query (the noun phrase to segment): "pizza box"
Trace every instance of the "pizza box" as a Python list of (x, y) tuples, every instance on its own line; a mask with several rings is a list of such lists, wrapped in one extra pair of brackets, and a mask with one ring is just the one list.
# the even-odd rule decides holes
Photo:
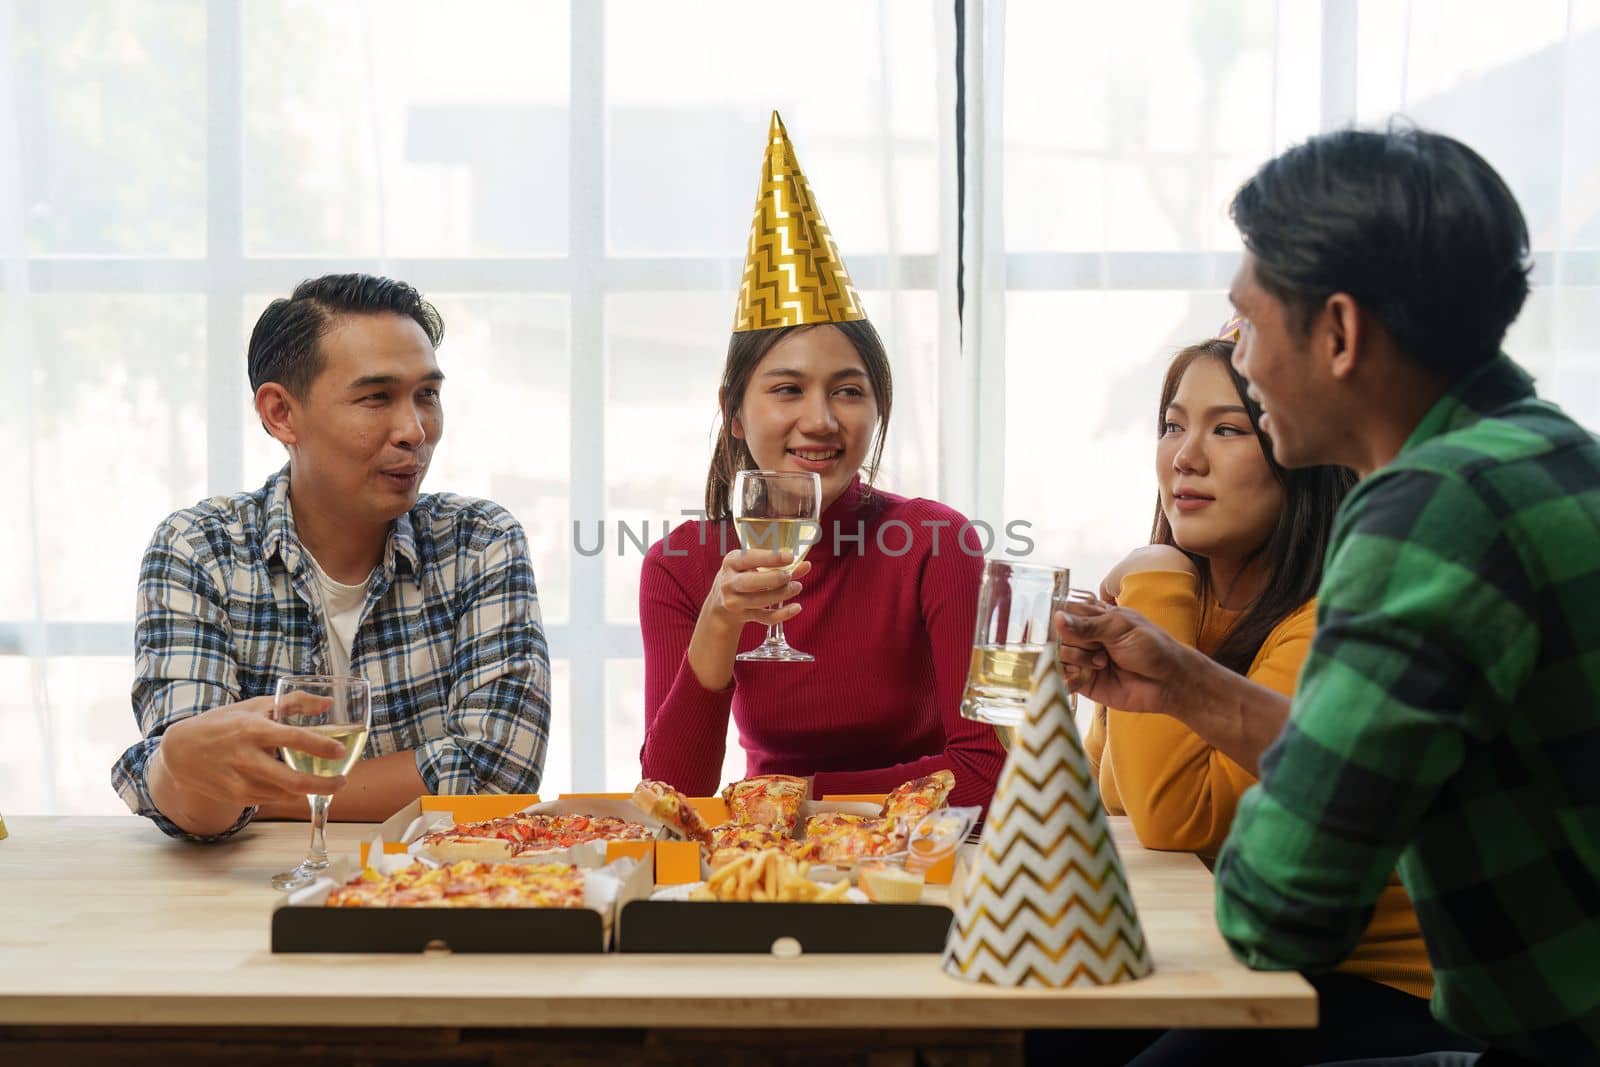
[(615, 951), (645, 953), (753, 953), (789, 956), (801, 954), (900, 953), (941, 953), (944, 949), (965, 874), (965, 862), (950, 861), (955, 877), (951, 884), (926, 883), (920, 903), (709, 902), (655, 899), (638, 894), (636, 884), (619, 897)]
[[(603, 953), (610, 947), (619, 902), (648, 894), (654, 881), (651, 862), (631, 859), (591, 871), (591, 906), (578, 908), (330, 908), (323, 905), (331, 889), (352, 877), (359, 868), (353, 863), (337, 863), (325, 883), (292, 893), (272, 912), (271, 951), (275, 953)], [(376, 857), (379, 865), (413, 862), (410, 856)]]
[(628, 895), (619, 899), (615, 945), (616, 951), (640, 953), (749, 953), (784, 955), (811, 954), (942, 953), (953, 917), (947, 886), (927, 886), (921, 903), (704, 902), (683, 900), (642, 899)]
[(387, 852), (394, 852), (393, 845), (405, 845), (423, 832), (424, 825), (437, 815), (443, 822), (443, 814), (448, 814), (453, 822), (470, 822), (506, 816), (542, 803), (539, 794), (447, 795), (425, 795), (418, 797), (391, 816), (379, 826), (379, 836)]
[[(653, 828), (660, 837), (668, 832), (661, 822), (625, 801), (607, 798), (566, 798), (542, 803), (538, 795), (433, 796), (423, 795), (401, 809), (379, 826), (378, 837), (385, 855), (415, 851), (415, 843), (428, 832), (456, 824), (500, 817), (520, 812), (551, 814), (579, 814), (617, 817)], [(653, 852), (653, 840), (598, 842), (575, 846), (562, 852), (542, 853), (506, 861), (527, 863), (570, 862), (595, 867), (624, 855), (637, 857)], [(366, 845), (361, 856), (366, 862)]]

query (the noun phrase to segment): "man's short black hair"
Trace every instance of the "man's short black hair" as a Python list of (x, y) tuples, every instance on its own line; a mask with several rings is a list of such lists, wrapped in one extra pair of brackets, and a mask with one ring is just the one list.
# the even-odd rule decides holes
[(303, 398), (324, 364), (316, 343), (341, 315), (390, 313), (406, 316), (419, 324), (436, 349), (444, 336), (444, 323), (438, 312), (415, 288), (399, 280), (364, 274), (335, 274), (301, 282), (289, 298), (274, 300), (261, 315), (252, 333), (247, 352), (247, 365), (252, 394), (265, 382), (277, 382), (298, 398)]
[(1453, 379), (1493, 358), (1529, 292), (1529, 237), (1524, 217), (1505, 182), (1481, 156), (1457, 140), (1410, 126), (1393, 124), (1385, 131), (1344, 130), (1314, 137), (1264, 164), (1234, 197), (1230, 212), (1256, 262), (1256, 276), (1262, 287), (1287, 306), (1291, 330), (1303, 335), (1329, 295), (1345, 292), (1380, 320), (1406, 354), (1428, 370)]

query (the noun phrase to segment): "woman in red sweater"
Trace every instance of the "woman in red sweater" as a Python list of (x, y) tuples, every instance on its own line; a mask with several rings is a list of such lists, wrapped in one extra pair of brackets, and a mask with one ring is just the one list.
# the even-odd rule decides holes
[[(646, 660), (646, 733), (641, 755), (643, 777), (663, 780), (694, 796), (715, 793), (720, 779), (729, 714), (737, 724), (750, 775), (776, 773), (812, 777), (812, 795), (885, 792), (912, 778), (949, 768), (957, 779), (950, 803), (987, 805), (1005, 756), (991, 727), (958, 716), (970, 655), (983, 548), (961, 514), (932, 500), (903, 498), (872, 486), (887, 424), (891, 384), (887, 357), (872, 325), (858, 321), (734, 334), (723, 379), (720, 442), (707, 479), (707, 521), (680, 526), (649, 550), (641, 576), (640, 609)], [(728, 514), (733, 474), (747, 468), (817, 472), (822, 482), (821, 538), (792, 576), (755, 569), (779, 563), (779, 553), (740, 550)], [(761, 643), (766, 625), (782, 620), (791, 644), (816, 656), (813, 663), (736, 662), (734, 656)]]
[[(955, 774), (951, 804), (987, 806), (1005, 756), (992, 727), (960, 718), (958, 709), (970, 658), (984, 545), (959, 513), (932, 500), (903, 498), (874, 487), (891, 408), (892, 382), (887, 353), (864, 313), (775, 114), (740, 305), (719, 392), (721, 423), (706, 486), (706, 521), (679, 526), (648, 552), (641, 577), (640, 612), (646, 663), (646, 724), (641, 773), (696, 796), (719, 789), (729, 715), (736, 723), (749, 774), (786, 774), (811, 778), (811, 794), (878, 793), (942, 769)], [(772, 551), (741, 551), (729, 517), (729, 492), (738, 469), (815, 471), (822, 485), (821, 538), (791, 575), (756, 570), (790, 560)], [(766, 625), (782, 620), (792, 645), (814, 655), (814, 662), (737, 662), (734, 656), (761, 643)], [(797, 270), (773, 270), (773, 256), (798, 256)], [(772, 210), (775, 187), (786, 210)], [(777, 240), (770, 230), (797, 227)]]

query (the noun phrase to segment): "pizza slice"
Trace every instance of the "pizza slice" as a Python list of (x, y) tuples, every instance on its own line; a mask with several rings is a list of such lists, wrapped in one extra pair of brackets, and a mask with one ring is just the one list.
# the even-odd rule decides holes
[(648, 826), (614, 817), (579, 814), (519, 813), (510, 816), (458, 825), (423, 835), (418, 852), (442, 864), (463, 860), (494, 862), (558, 851), (588, 842), (618, 839), (643, 840), (654, 836)]
[(905, 850), (906, 842), (901, 821), (876, 816), (841, 813), (822, 813), (807, 818), (805, 825), (805, 840), (816, 862), (827, 864), (848, 864), (865, 857), (885, 856)]
[(666, 782), (645, 779), (637, 785), (631, 799), (636, 807), (666, 824), (685, 838), (699, 843), (708, 849), (711, 844), (710, 828), (688, 799)]
[(649, 840), (655, 833), (645, 825), (610, 816), (594, 816), (583, 814), (542, 814), (523, 817), (534, 822), (527, 839), (515, 853), (519, 859), (544, 853), (560, 851), (586, 843), (616, 840)]
[(914, 823), (932, 811), (941, 808), (955, 785), (955, 776), (950, 770), (940, 770), (931, 775), (909, 781), (896, 788), (886, 798), (881, 814), (884, 818), (907, 819)]
[(334, 889), (325, 900), (325, 907), (363, 907), (384, 906), (383, 901), (390, 883), (389, 878), (369, 867), (364, 867), (361, 872), (345, 884)]
[(418, 852), (442, 864), (460, 861), (495, 862), (511, 859), (527, 844), (530, 838), (530, 826), (515, 816), (498, 818), (461, 824), (425, 834), (420, 840)]
[(811, 847), (808, 843), (797, 840), (775, 827), (728, 823), (711, 829), (711, 843), (703, 849), (712, 868), (718, 868), (745, 854), (775, 849), (797, 860), (811, 859)]
[(798, 823), (801, 803), (808, 797), (807, 779), (786, 775), (763, 775), (732, 783), (721, 793), (729, 809), (731, 822), (735, 824), (773, 827), (791, 836)]

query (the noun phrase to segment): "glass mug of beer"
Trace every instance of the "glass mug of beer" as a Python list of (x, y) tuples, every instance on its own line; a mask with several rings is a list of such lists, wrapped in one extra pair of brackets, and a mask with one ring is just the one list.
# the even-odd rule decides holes
[(1052, 615), (1068, 601), (1090, 595), (1070, 588), (1068, 568), (992, 559), (986, 560), (980, 591), (969, 677), (960, 707), (962, 717), (1003, 727), (1017, 727), (1025, 720), (1031, 681), (1041, 656), (1049, 654)]

